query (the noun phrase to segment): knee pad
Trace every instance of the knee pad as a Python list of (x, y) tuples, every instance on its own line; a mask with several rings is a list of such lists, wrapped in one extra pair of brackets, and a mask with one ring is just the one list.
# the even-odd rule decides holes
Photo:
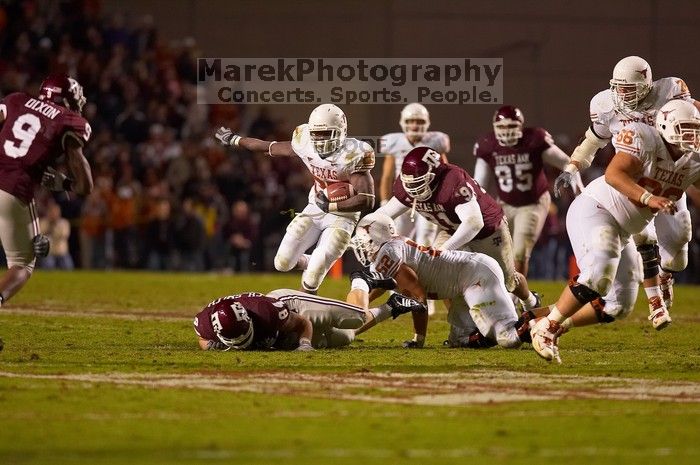
[(678, 241), (686, 244), (691, 241), (692, 237), (692, 229), (691, 216), (689, 210), (684, 210), (677, 213), (674, 217), (674, 219), (677, 225), (679, 237), (678, 236)]
[(604, 310), (606, 303), (604, 299), (599, 298), (590, 302), (593, 307), (594, 311), (595, 311), (596, 317), (599, 323), (610, 323), (615, 321), (615, 317), (609, 314), (604, 312)]
[(570, 290), (576, 299), (583, 305), (584, 305), (597, 299), (602, 298), (600, 294), (594, 290), (576, 281), (578, 275), (569, 282), (569, 286)]
[(276, 270), (282, 272), (286, 272), (292, 270), (295, 264), (293, 263), (291, 258), (288, 254), (284, 253), (285, 251), (279, 250), (274, 258), (274, 266)]
[(665, 257), (666, 254), (661, 254), (664, 255), (661, 260), (661, 267), (664, 271), (671, 272), (678, 272), (683, 271), (687, 267), (688, 263), (688, 245), (686, 242), (676, 253), (673, 257)]
[(644, 279), (652, 278), (658, 275), (659, 271), (659, 249), (658, 245), (646, 243), (637, 246), (637, 250), (640, 254), (642, 258)]
[(501, 347), (508, 349), (512, 349), (517, 348), (522, 344), (521, 340), (516, 331), (514, 326), (507, 328), (503, 328), (496, 332), (496, 338), (497, 344)]

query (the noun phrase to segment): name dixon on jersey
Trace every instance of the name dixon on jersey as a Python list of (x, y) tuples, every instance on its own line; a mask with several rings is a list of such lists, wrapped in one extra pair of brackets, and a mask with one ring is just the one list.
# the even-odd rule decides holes
[(494, 153), (493, 155), (495, 159), (497, 165), (501, 165), (521, 163), (526, 163), (530, 161), (530, 154), (528, 153), (500, 155)]
[(37, 112), (51, 119), (53, 119), (60, 114), (60, 110), (54, 107), (49, 104), (42, 102), (33, 98), (31, 98), (23, 105), (27, 108)]

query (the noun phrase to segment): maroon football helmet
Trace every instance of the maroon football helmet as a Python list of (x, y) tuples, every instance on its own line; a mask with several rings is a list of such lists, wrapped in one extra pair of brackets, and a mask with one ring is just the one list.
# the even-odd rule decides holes
[(524, 116), (520, 109), (511, 105), (504, 105), (497, 110), (493, 117), (493, 127), (496, 138), (499, 144), (503, 146), (512, 146), (516, 145), (523, 134)]
[(209, 305), (214, 305), (215, 311), (211, 313), (211, 321), (213, 329), (219, 340), (227, 346), (236, 349), (245, 349), (249, 347), (253, 341), (254, 335), (253, 323), (247, 311), (240, 302), (233, 300), (233, 298), (225, 297), (214, 302)]
[(47, 100), (64, 106), (81, 114), (86, 101), (82, 86), (74, 79), (62, 74), (51, 74), (42, 83), (40, 89), (39, 100)]
[(436, 171), (443, 165), (441, 154), (428, 147), (417, 147), (407, 153), (402, 164), (400, 178), (405, 191), (414, 199), (418, 201), (424, 201), (430, 198), (435, 188), (431, 185), (436, 175)]

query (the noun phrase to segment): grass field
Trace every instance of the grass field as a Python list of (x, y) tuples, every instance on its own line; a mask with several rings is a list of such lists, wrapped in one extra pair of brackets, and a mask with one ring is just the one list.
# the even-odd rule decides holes
[[(431, 321), (426, 349), (410, 351), (399, 346), (412, 332), (409, 317), (378, 326), (348, 348), (309, 353), (253, 352), (206, 353), (198, 350), (191, 322), (195, 313), (213, 298), (233, 292), (298, 286), (298, 275), (231, 276), (133, 273), (52, 273), (39, 270), (20, 294), (0, 311), (0, 334), (5, 344), (0, 356), (0, 464), (153, 463), (337, 464), (522, 463), (619, 463), (670, 464), (700, 463), (700, 288), (677, 286), (672, 327), (657, 333), (647, 321), (643, 295), (631, 317), (615, 324), (574, 330), (561, 338), (562, 365), (546, 364), (530, 348), (508, 351), (497, 348), (479, 351), (442, 348), (441, 343), (447, 333), (444, 310)], [(320, 294), (344, 299), (348, 281), (326, 281)], [(557, 297), (564, 283), (532, 283), (549, 302)]]

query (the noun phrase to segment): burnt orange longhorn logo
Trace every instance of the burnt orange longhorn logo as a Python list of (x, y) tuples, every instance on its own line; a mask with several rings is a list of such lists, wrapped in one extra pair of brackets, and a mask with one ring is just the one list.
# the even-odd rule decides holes
[(646, 80), (647, 76), (647, 72), (648, 68), (646, 68), (642, 70), (637, 70), (637, 72), (641, 74)]

